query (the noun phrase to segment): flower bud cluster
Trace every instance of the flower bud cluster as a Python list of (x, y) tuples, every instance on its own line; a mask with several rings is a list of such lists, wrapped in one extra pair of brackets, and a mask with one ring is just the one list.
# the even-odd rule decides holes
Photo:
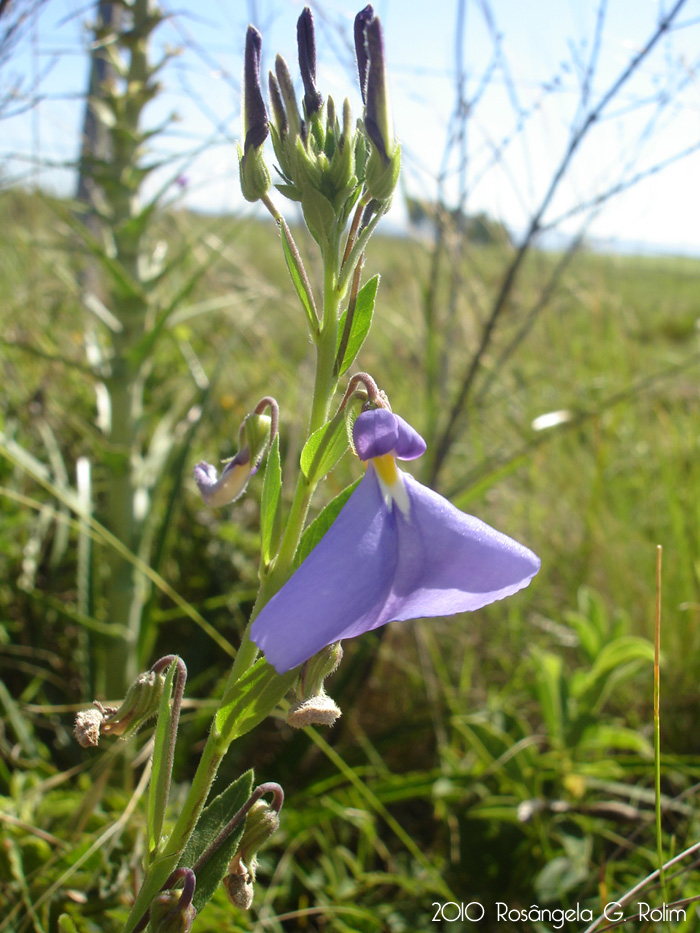
[(386, 208), (397, 182), (400, 163), (400, 149), (393, 135), (385, 73), (383, 40), (379, 21), (369, 5), (358, 16), (354, 25), (361, 88), (365, 107), (364, 120), (354, 121), (348, 100), (338, 109), (330, 96), (325, 102), (316, 85), (316, 50), (313, 17), (308, 7), (303, 10), (297, 25), (298, 57), (305, 95), (298, 103), (290, 70), (284, 59), (278, 55), (269, 77), (270, 120), (262, 102), (259, 71), (260, 55), (260, 35), (250, 26), (246, 48), (245, 95), (245, 150), (241, 155), (241, 181), (244, 194), (250, 201), (265, 197), (269, 188), (269, 172), (262, 168), (262, 144), (270, 133), (282, 180), (276, 187), (288, 198), (300, 202), (307, 226), (319, 245), (335, 241), (345, 226), (353, 207), (361, 195), (367, 204), (373, 200)]

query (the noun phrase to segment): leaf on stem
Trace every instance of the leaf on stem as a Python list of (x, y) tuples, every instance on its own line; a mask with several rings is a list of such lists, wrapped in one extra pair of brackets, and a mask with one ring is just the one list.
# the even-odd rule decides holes
[(306, 314), (309, 328), (313, 336), (318, 334), (319, 319), (310, 284), (299, 253), (288, 226), (281, 216), (279, 220), (284, 257), (295, 289)]
[(279, 675), (271, 665), (261, 658), (236, 681), (230, 686), (222, 699), (220, 707), (215, 716), (214, 727), (219, 734), (221, 746), (226, 747), (235, 739), (243, 735), (252, 729), (268, 716), (291, 687), (297, 675), (297, 671), (291, 671), (284, 675)]
[[(205, 807), (191, 836), (183, 852), (179, 864), (183, 867), (193, 867), (208, 848), (250, 797), (253, 788), (254, 776), (252, 769), (242, 774), (239, 778)], [(193, 903), (198, 913), (211, 898), (227, 872), (228, 865), (236, 851), (245, 825), (245, 818), (240, 823), (196, 872), (197, 882)]]
[[(347, 311), (344, 312), (339, 321), (336, 367), (337, 376), (342, 376), (350, 367), (358, 354), (371, 327), (375, 302), (380, 277), (377, 273), (358, 292), (348, 334), (345, 334)], [(342, 359), (338, 358), (342, 350)]]
[(310, 483), (314, 483), (330, 472), (347, 450), (349, 445), (345, 423), (345, 411), (340, 411), (328, 422), (311, 434), (303, 448), (300, 459), (301, 470)]

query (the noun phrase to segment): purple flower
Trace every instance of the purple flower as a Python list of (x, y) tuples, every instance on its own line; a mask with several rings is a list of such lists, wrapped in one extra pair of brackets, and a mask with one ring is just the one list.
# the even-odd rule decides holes
[(279, 673), (295, 668), (328, 644), (364, 633), (392, 621), (451, 615), (477, 609), (525, 588), (540, 568), (540, 560), (527, 548), (459, 509), (397, 468), (394, 457), (413, 460), (424, 452), (425, 442), (405, 420), (384, 409), (376, 409), (359, 414), (352, 431), (359, 458), (369, 461), (366, 474), (324, 537), (288, 581), (261, 611), (251, 627), (251, 638)]

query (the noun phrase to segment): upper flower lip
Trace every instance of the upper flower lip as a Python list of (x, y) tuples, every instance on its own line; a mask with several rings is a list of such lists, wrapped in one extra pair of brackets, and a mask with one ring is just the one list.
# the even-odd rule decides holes
[(353, 426), (353, 440), (356, 452), (361, 460), (366, 461), (372, 458), (390, 454), (402, 460), (410, 460), (418, 458), (425, 452), (426, 443), (416, 430), (401, 417), (386, 409), (377, 409), (360, 413)]

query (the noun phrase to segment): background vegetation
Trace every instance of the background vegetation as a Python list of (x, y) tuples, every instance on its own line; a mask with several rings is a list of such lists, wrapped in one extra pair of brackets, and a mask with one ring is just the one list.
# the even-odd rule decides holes
[[(234, 745), (219, 775), (220, 788), (252, 764), (259, 779), (280, 781), (287, 793), (281, 828), (263, 854), (254, 907), (245, 915), (218, 893), (197, 922), (197, 930), (411, 931), (432, 928), (433, 901), (601, 907), (657, 868), (654, 816), (652, 669), (656, 545), (663, 544), (663, 851), (668, 858), (700, 839), (696, 802), (700, 642), (700, 435), (698, 431), (698, 260), (600, 255), (579, 244), (564, 254), (529, 247), (523, 255), (498, 229), (436, 217), (414, 237), (374, 237), (364, 275), (382, 274), (372, 335), (358, 361), (390, 393), (392, 404), (436, 446), (444, 439), (445, 418), (515, 260), (519, 270), (442, 460), (426, 457), (414, 470), (459, 505), (534, 548), (543, 568), (529, 590), (472, 617), (387, 627), (346, 645), (345, 660), (327, 687), (345, 713), (334, 730), (293, 732), (276, 718)], [(64, 911), (82, 932), (120, 930), (138, 879), (143, 846), (143, 767), (148, 736), (86, 753), (71, 738), (72, 714), (93, 699), (101, 678), (97, 646), (124, 621), (114, 617), (101, 580), (111, 544), (76, 519), (72, 496), (81, 494), (77, 463), (92, 464), (91, 505), (98, 514), (115, 470), (110, 443), (96, 426), (96, 375), (89, 335), (105, 326), (78, 286), (87, 250), (70, 203), (14, 188), (0, 192), (2, 519), (0, 526), (0, 795), (0, 931), (54, 931)], [(237, 425), (259, 396), (272, 393), (281, 403), (283, 471), (297, 459), (313, 369), (274, 225), (241, 218), (197, 216), (170, 206), (149, 215), (140, 248), (143, 255), (177, 257), (159, 284), (156, 308), (172, 307), (145, 374), (139, 443), (152, 453), (167, 431), (161, 471), (149, 486), (148, 564), (180, 595), (178, 604), (157, 582), (146, 593), (139, 640), (140, 666), (175, 650), (187, 661), (189, 676), (175, 776), (182, 788), (191, 776), (214, 703), (256, 594), (259, 479), (244, 499), (217, 513), (205, 510), (189, 477), (194, 462), (235, 454)], [(698, 871), (688, 863), (647, 899), (670, 902), (697, 894)], [(326, 479), (316, 510), (357, 476), (348, 456)], [(294, 229), (305, 256), (310, 244)]]

